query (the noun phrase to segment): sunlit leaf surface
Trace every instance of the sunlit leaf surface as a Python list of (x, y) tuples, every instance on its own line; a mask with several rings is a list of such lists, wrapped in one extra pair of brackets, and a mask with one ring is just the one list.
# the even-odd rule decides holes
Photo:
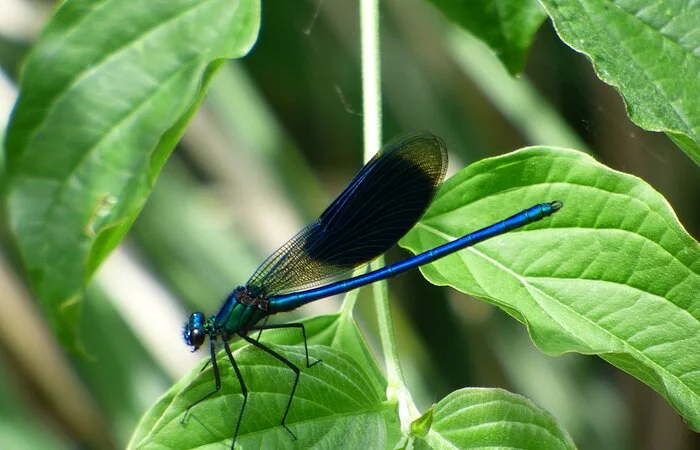
[[(298, 438), (295, 442), (280, 424), (289, 396), (294, 376), (292, 371), (271, 356), (251, 346), (246, 346), (234, 353), (250, 392), (237, 441), (244, 448), (339, 448), (392, 448), (399, 436), (397, 405), (386, 400), (385, 385), (377, 367), (352, 319), (341, 316), (322, 316), (305, 321), (309, 338), (309, 354), (312, 359), (322, 359), (321, 363), (306, 369), (303, 345), (281, 345), (301, 342), (299, 332), (265, 332), (261, 342), (276, 342), (273, 348), (301, 368), (301, 379), (286, 423)], [(130, 448), (145, 449), (166, 447), (176, 449), (203, 448), (222, 448), (230, 445), (242, 400), (239, 384), (223, 350), (218, 356), (222, 380), (222, 391), (193, 409), (185, 424), (179, 423), (186, 408), (214, 388), (214, 378), (211, 366), (200, 373), (201, 366), (195, 367), (190, 374), (174, 386), (146, 413), (131, 441)]]
[(206, 91), (207, 82), (222, 59), (245, 55), (257, 38), (260, 10), (259, 0), (108, 0), (104, 1), (74, 0), (62, 3), (24, 66), (20, 94), (7, 135), (7, 171), (10, 179), (8, 205), (12, 225), (29, 279), (61, 341), (70, 346), (74, 345), (74, 326), (80, 311), (81, 290), (103, 258), (119, 243), (144, 203), (159, 170), (182, 133), (187, 122)]
[(566, 431), (558, 425), (551, 415), (524, 397), (499, 389), (469, 388), (454, 392), (438, 402), (434, 409), (432, 426), (424, 441), (433, 449), (498, 448), (529, 449), (533, 450), (546, 449), (576, 449), (575, 445)]
[(683, 0), (667, 0), (659, 2), (640, 0), (611, 1), (587, 0), (542, 0), (561, 38), (573, 48), (585, 54), (590, 58), (599, 77), (619, 90), (624, 98), (629, 116), (639, 126), (648, 130), (666, 132), (696, 163), (700, 164), (700, 40), (700, 3)]
[(687, 234), (662, 196), (638, 178), (610, 170), (584, 154), (570, 150), (536, 147), (481, 161), (466, 168), (445, 183), (437, 198), (417, 227), (401, 243), (416, 252), (428, 249), (505, 217), (535, 203), (562, 199), (565, 207), (552, 217), (450, 256), (422, 269), (425, 276), (434, 283), (453, 287), (493, 303), (526, 324), (534, 343), (546, 353), (554, 355), (569, 352), (596, 354), (643, 381), (666, 398), (695, 430), (700, 430), (700, 353), (694, 350), (700, 347), (700, 245)]
[(496, 54), (511, 74), (517, 74), (523, 71), (526, 61), (526, 57), (536, 32), (545, 20), (546, 15), (539, 3), (533, 0), (428, 0), (436, 6), (452, 21), (486, 43)]

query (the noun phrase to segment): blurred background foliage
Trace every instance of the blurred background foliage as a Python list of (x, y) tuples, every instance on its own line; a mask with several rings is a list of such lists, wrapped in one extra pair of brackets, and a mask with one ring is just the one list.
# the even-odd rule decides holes
[[(126, 241), (105, 264), (87, 292), (81, 335), (85, 348), (83, 355), (66, 354), (58, 347), (29, 292), (3, 219), (0, 240), (0, 448), (123, 448), (143, 411), (202, 356), (188, 354), (178, 332), (183, 320), (191, 309), (214, 312), (231, 289), (246, 280), (258, 263), (308, 221), (314, 219), (362, 165), (362, 133), (358, 3), (354, 1), (322, 0), (265, 0), (259, 41), (246, 59), (228, 62), (212, 84), (211, 92), (162, 173), (152, 195)], [(698, 205), (700, 170), (662, 134), (643, 131), (631, 123), (618, 93), (597, 79), (588, 61), (558, 40), (549, 20), (538, 31), (522, 76), (513, 79), (484, 45), (458, 30), (425, 0), (384, 0), (381, 12), (381, 32), (385, 138), (410, 130), (430, 130), (448, 142), (451, 172), (479, 159), (538, 144), (566, 146), (587, 151), (612, 168), (642, 177), (666, 197), (691, 235), (700, 236)], [(423, 411), (451, 391), (467, 386), (495, 386), (525, 395), (554, 414), (582, 448), (694, 449), (700, 442), (662, 398), (636, 380), (598, 359), (575, 354), (550, 359), (534, 349), (523, 327), (500, 310), (456, 292), (431, 286), (416, 272), (390, 281), (390, 294), (402, 359), (410, 388)], [(41, 1), (3, 0), (0, 6), (0, 123), (5, 124), (14, 101), (21, 63), (55, 5)], [(282, 318), (336, 311), (339, 299), (323, 300)], [(372, 310), (359, 299), (357, 317), (375, 348)], [(387, 255), (390, 262), (408, 255), (396, 248)]]

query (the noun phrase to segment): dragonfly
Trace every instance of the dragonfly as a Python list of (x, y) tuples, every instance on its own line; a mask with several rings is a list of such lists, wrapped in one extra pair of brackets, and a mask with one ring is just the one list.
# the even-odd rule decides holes
[[(185, 420), (191, 409), (215, 394), (222, 388), (216, 356), (217, 345), (222, 345), (239, 382), (243, 399), (233, 433), (232, 450), (235, 444), (248, 398), (248, 389), (228, 343), (235, 338), (240, 338), (275, 358), (294, 372), (294, 379), (281, 424), (295, 440), (295, 435), (286, 423), (300, 377), (301, 369), (279, 353), (260, 341), (260, 332), (273, 329), (297, 329), (303, 339), (307, 369), (319, 362), (310, 362), (305, 326), (301, 323), (267, 324), (269, 315), (290, 311), (310, 302), (350, 291), (375, 282), (393, 277), (483, 241), (540, 220), (553, 214), (564, 206), (561, 200), (537, 204), (503, 220), (442, 245), (394, 264), (352, 277), (353, 271), (383, 254), (415, 225), (431, 203), (445, 176), (448, 162), (446, 146), (442, 139), (430, 133), (421, 132), (402, 135), (389, 141), (359, 172), (323, 213), (268, 257), (245, 284), (233, 290), (215, 315), (207, 317), (201, 312), (193, 312), (183, 328), (184, 341), (196, 352), (209, 337), (210, 362), (214, 375), (214, 389), (187, 407), (181, 422)], [(256, 332), (257, 338), (250, 337)]]

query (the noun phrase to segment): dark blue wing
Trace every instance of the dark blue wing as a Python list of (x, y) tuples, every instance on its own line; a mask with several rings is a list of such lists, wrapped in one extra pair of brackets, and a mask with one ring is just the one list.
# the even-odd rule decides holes
[(413, 227), (426, 210), (445, 175), (447, 164), (447, 151), (443, 141), (430, 133), (416, 133), (401, 136), (390, 141), (368, 162), (339, 196), (320, 216), (274, 253), (258, 268), (245, 286), (250, 294), (265, 297), (302, 290), (334, 279), (357, 267), (369, 262), (385, 252)]

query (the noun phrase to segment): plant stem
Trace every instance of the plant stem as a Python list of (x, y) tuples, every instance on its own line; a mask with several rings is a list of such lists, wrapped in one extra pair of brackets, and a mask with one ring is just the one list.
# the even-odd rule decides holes
[(379, 0), (361, 0), (360, 4), (361, 34), (361, 52), (363, 103), (364, 149), (364, 161), (368, 161), (381, 146), (382, 139), (381, 134), (382, 107), (379, 38)]
[[(365, 161), (369, 161), (374, 154), (381, 146), (381, 113), (382, 109), (379, 37), (379, 0), (360, 0), (361, 30), (361, 51), (363, 94), (364, 156)], [(401, 427), (405, 435), (408, 433), (412, 417), (419, 414), (404, 382), (394, 336), (389, 304), (386, 281), (373, 283), (373, 293), (382, 349), (386, 366), (387, 380), (387, 400), (397, 402)], [(370, 270), (383, 265), (383, 256), (371, 263)]]

